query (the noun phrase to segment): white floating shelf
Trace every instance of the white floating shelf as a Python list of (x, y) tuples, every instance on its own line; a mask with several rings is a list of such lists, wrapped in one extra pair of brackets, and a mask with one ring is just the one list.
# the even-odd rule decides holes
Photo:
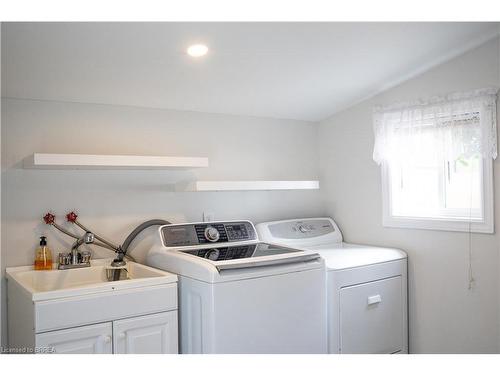
[(199, 181), (181, 182), (176, 184), (176, 191), (202, 192), (203, 191), (230, 191), (253, 190), (298, 190), (319, 189), (319, 181), (313, 180), (315, 181)]
[(24, 168), (34, 169), (183, 169), (208, 167), (208, 158), (202, 157), (182, 157), (160, 156), (144, 156), (122, 155), (103, 155), (81, 154), (61, 154), (35, 153), (24, 160)]

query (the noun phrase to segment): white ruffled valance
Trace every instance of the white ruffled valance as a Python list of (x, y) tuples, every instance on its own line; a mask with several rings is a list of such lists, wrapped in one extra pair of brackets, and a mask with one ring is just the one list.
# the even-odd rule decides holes
[(459, 92), (418, 101), (394, 104), (374, 108), (373, 118), (374, 122), (375, 142), (373, 158), (377, 164), (396, 158), (401, 161), (418, 158), (421, 152), (437, 152), (448, 160), (455, 160), (463, 156), (467, 157), (478, 153), (486, 157), (495, 159), (497, 154), (496, 103), (498, 88), (486, 88), (465, 92)]

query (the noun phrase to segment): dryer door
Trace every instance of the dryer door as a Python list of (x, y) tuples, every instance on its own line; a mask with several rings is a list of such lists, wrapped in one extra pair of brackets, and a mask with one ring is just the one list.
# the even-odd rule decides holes
[(343, 288), (340, 291), (340, 345), (341, 353), (397, 353), (403, 349), (404, 331), (404, 322), (403, 289), (401, 276), (390, 278)]

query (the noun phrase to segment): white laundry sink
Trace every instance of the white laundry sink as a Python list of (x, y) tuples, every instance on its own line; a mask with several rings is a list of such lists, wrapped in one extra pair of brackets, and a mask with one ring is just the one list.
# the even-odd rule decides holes
[[(32, 266), (6, 268), (8, 301), (9, 347), (35, 349), (39, 347), (54, 347), (58, 353), (90, 353), (153, 352), (177, 353), (177, 275), (133, 262), (127, 262), (129, 280), (107, 281), (106, 270), (113, 259), (91, 260), (90, 267), (62, 270), (35, 271)], [(134, 350), (128, 347), (131, 337), (137, 337), (133, 342)]]
[(8, 278), (12, 278), (28, 293), (32, 296), (32, 300), (35, 301), (79, 295), (114, 290), (119, 290), (164, 284), (174, 282), (178, 279), (175, 275), (150, 267), (135, 262), (127, 261), (128, 280), (108, 281), (106, 274), (106, 269), (113, 259), (96, 259), (98, 260), (91, 260), (91, 267), (62, 270), (55, 269), (46, 271), (35, 271), (32, 266), (7, 268), (6, 272)]

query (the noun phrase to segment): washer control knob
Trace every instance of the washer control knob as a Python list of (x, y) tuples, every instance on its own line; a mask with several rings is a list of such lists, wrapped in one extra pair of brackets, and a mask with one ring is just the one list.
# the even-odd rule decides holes
[(206, 258), (213, 261), (217, 260), (219, 255), (219, 250), (217, 249), (212, 249), (205, 254), (205, 258)]
[(211, 242), (216, 242), (218, 241), (220, 237), (220, 233), (219, 232), (215, 227), (207, 226), (204, 231), (204, 235), (207, 240)]
[(306, 227), (302, 225), (299, 225), (298, 228), (300, 232), (305, 233), (309, 232), (310, 230)]

